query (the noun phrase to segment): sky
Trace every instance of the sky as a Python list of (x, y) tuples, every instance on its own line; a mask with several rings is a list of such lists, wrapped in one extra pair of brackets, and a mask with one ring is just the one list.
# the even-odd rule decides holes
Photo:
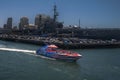
[(29, 18), (29, 22), (32, 24), (34, 24), (34, 20), (36, 15), (39, 14), (43, 14), (50, 15), (52, 18), (53, 14), (53, 5), (56, 4), (57, 6), (57, 11), (59, 12), (58, 21), (63, 22), (64, 22), (65, 27), (67, 25), (77, 25), (79, 24), (79, 20), (80, 18), (80, 23), (82, 28), (120, 28), (120, 0), (0, 0), (0, 27), (4, 27), (2, 26), (7, 22), (7, 18), (10, 17), (14, 18), (13, 19), (13, 25), (18, 25), (19, 22), (21, 17), (26, 16)]

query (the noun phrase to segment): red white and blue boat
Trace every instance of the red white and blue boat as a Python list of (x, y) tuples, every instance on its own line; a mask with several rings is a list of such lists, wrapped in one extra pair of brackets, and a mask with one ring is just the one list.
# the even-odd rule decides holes
[(46, 57), (51, 58), (58, 60), (62, 60), (66, 61), (73, 62), (77, 61), (78, 59), (82, 57), (83, 56), (79, 54), (79, 53), (66, 50), (57, 49), (59, 48), (55, 45), (47, 45), (45, 46), (44, 46), (40, 48), (36, 51), (36, 54), (39, 55)]

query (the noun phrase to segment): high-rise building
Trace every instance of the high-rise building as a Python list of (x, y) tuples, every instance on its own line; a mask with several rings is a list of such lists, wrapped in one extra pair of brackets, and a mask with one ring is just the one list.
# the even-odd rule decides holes
[(23, 30), (28, 28), (27, 27), (29, 26), (29, 19), (26, 17), (22, 17), (20, 20), (19, 26), (19, 30)]
[(7, 29), (12, 29), (12, 17), (9, 17), (7, 20)]
[(7, 24), (4, 24), (3, 27), (5, 29), (7, 29)]
[(43, 27), (46, 21), (50, 20), (50, 16), (43, 14), (38, 14), (40, 15), (36, 15), (35, 20), (35, 26), (39, 27), (37, 28)]

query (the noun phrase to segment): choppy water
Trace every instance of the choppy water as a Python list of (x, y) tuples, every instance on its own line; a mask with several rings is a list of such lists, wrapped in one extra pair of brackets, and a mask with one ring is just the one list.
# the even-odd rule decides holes
[[(28, 52), (20, 52), (4, 51), (0, 50), (0, 80), (119, 80), (120, 78), (120, 48), (116, 49), (88, 49), (72, 50), (75, 51), (79, 52), (84, 56), (75, 63), (71, 63), (58, 61), (45, 59)], [(0, 48), (10, 48), (15, 49), (28, 50), (33, 51), (39, 48), (39, 46), (26, 44), (9, 42), (1, 41), (0, 42)]]

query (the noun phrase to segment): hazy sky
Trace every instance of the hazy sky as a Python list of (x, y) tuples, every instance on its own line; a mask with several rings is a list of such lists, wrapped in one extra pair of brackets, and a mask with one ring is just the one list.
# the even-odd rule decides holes
[(2, 27), (6, 22), (8, 17), (12, 17), (13, 19), (13, 25), (17, 25), (19, 21), (20, 17), (25, 16), (26, 16), (30, 19), (30, 23), (34, 23), (34, 19), (37, 14), (41, 14), (42, 13), (52, 16), (53, 14), (53, 5), (56, 4), (58, 8), (59, 15), (58, 20), (62, 22), (66, 25), (72, 24), (73, 25), (78, 25), (78, 21), (80, 18), (81, 23), (81, 27), (86, 28), (84, 27), (97, 28), (104, 28), (102, 27), (109, 28), (120, 28), (120, 0), (0, 0), (0, 26)]

